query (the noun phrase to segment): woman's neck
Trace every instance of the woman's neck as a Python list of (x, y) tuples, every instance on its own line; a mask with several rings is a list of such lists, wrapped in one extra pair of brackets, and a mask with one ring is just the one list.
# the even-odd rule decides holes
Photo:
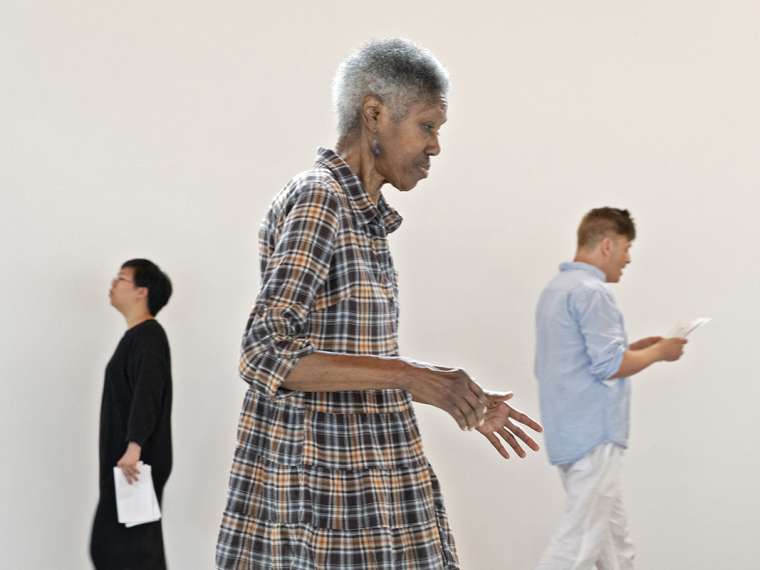
[(380, 197), (381, 187), (386, 181), (375, 168), (375, 158), (371, 150), (370, 142), (364, 134), (341, 138), (336, 146), (336, 152), (349, 166), (354, 173), (360, 180), (371, 201), (376, 205)]

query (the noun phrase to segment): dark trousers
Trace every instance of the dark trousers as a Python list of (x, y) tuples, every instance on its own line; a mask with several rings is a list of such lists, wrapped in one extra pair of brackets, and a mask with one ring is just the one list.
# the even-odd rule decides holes
[[(102, 490), (95, 515), (90, 545), (90, 554), (96, 570), (166, 570), (161, 520), (129, 528), (118, 522), (115, 495)], [(160, 503), (162, 488), (156, 486), (156, 491)]]

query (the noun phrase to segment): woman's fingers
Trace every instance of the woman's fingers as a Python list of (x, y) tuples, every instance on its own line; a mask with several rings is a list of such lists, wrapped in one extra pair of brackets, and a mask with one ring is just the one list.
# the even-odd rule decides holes
[(467, 418), (459, 407), (452, 403), (448, 408), (444, 408), (455, 420), (459, 426), (461, 430), (467, 430)]
[(489, 402), (488, 394), (480, 387), (478, 383), (471, 379), (469, 386), (470, 390), (477, 396), (479, 403), (482, 407), (487, 407)]
[(540, 423), (534, 420), (526, 414), (510, 406), (510, 412), (509, 416), (513, 419), (529, 427), (537, 432), (542, 432), (543, 428)]
[(467, 430), (473, 429), (479, 425), (479, 421), (476, 410), (472, 406), (468, 400), (464, 397), (457, 395), (453, 400), (453, 406), (459, 413), (463, 419), (463, 427), (461, 424), (462, 429)]
[(470, 391), (463, 397), (469, 406), (471, 411), (471, 416), (474, 415), (473, 424), (469, 424), (471, 428), (478, 427), (483, 423), (487, 409), (487, 405), (482, 402), (473, 391)]
[(510, 391), (508, 392), (493, 392), (489, 391), (485, 393), (490, 403), (491, 402), (501, 402), (506, 401), (510, 399), (514, 396), (514, 393)]
[(139, 470), (133, 467), (129, 466), (125, 466), (121, 468), (126, 478), (128, 483), (131, 484), (138, 480)]
[(122, 471), (129, 484), (136, 482), (139, 478), (140, 471), (138, 465), (138, 464), (127, 463), (123, 463), (119, 462), (117, 465)]
[(534, 451), (539, 451), (540, 447), (537, 442), (530, 437), (527, 433), (508, 419), (505, 423), (505, 428), (510, 431), (520, 439), (530, 448)]
[(484, 435), (501, 456), (508, 460), (510, 457), (507, 451), (496, 436), (492, 433), (484, 433)]
[(459, 411), (464, 418), (464, 426), (459, 418), (457, 418), (462, 429), (474, 429), (481, 425), (484, 419), (487, 408), (487, 401), (481, 388), (463, 371), (457, 371), (449, 381), (446, 392), (447, 407), (443, 408), (450, 412), (455, 409)]
[(502, 427), (497, 430), (497, 432), (509, 445), (516, 452), (519, 457), (523, 458), (526, 456), (526, 452), (522, 448), (513, 434), (503, 427)]

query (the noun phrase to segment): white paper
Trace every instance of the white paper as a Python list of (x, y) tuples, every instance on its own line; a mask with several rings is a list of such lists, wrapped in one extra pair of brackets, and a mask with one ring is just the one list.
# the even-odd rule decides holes
[(137, 481), (130, 485), (120, 468), (114, 467), (114, 479), (116, 495), (118, 522), (122, 523), (129, 527), (160, 520), (161, 515), (152, 479), (151, 466), (140, 462), (138, 466), (140, 472)]
[(673, 337), (685, 338), (692, 332), (701, 326), (711, 321), (711, 318), (702, 317), (704, 318), (698, 318), (691, 321), (681, 323), (677, 324), (670, 336)]

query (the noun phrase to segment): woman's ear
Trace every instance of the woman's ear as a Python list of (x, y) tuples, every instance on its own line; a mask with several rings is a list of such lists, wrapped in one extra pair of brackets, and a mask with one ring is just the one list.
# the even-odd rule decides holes
[(364, 99), (362, 109), (362, 121), (366, 129), (370, 132), (375, 133), (378, 128), (379, 119), (382, 111), (383, 105), (382, 101), (376, 95), (367, 95)]

